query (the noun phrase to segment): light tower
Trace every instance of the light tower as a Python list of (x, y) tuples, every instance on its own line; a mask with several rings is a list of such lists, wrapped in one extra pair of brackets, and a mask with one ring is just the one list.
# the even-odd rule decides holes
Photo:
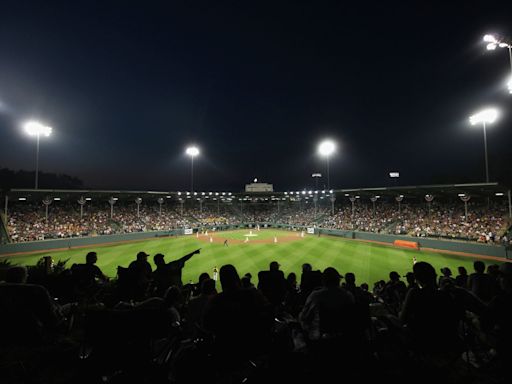
[(486, 182), (489, 183), (488, 159), (487, 143), (486, 132), (486, 124), (491, 124), (497, 119), (498, 115), (498, 111), (494, 108), (490, 108), (481, 111), (473, 115), (469, 118), (471, 125), (482, 124), (483, 128), (484, 138), (485, 165)]
[(329, 160), (330, 156), (335, 152), (336, 148), (336, 144), (331, 140), (325, 140), (320, 143), (318, 147), (318, 151), (319, 155), (326, 158), (327, 172), (327, 189), (330, 190), (330, 179)]
[(193, 145), (186, 148), (186, 153), (191, 159), (191, 192), (193, 196), (194, 188), (194, 182), (193, 178), (194, 172), (194, 158), (200, 154), (199, 148)]
[(509, 60), (511, 75), (507, 84), (509, 92), (512, 94), (512, 46), (511, 42), (510, 42), (491, 34), (487, 34), (483, 37), (483, 41), (487, 43), (486, 48), (491, 51), (495, 50), (497, 48), (507, 48), (509, 55)]
[(35, 181), (35, 189), (38, 189), (38, 182), (39, 160), (39, 143), (41, 135), (46, 137), (50, 136), (52, 132), (52, 128), (44, 125), (36, 121), (30, 121), (24, 124), (24, 128), (25, 132), (31, 136), (36, 136), (37, 141), (36, 148), (36, 158)]

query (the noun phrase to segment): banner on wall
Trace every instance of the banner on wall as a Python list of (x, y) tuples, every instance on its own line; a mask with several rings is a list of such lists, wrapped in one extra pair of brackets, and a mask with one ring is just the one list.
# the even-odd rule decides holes
[(307, 233), (310, 234), (314, 234), (315, 232), (315, 228), (313, 227), (308, 227), (307, 229)]
[(192, 235), (193, 233), (193, 229), (191, 228), (185, 228), (184, 231), (184, 235)]

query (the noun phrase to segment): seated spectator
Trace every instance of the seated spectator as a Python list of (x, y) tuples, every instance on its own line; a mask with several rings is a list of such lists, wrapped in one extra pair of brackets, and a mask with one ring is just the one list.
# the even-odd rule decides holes
[(190, 300), (187, 307), (187, 311), (186, 318), (191, 327), (198, 329), (203, 329), (203, 320), (206, 309), (210, 303), (212, 299), (217, 293), (215, 286), (215, 281), (209, 278), (202, 281), (201, 286), (201, 291), (200, 295)]
[(448, 353), (454, 356), (461, 352), (461, 341), (458, 335), (458, 327), (462, 314), (454, 298), (446, 290), (438, 290), (436, 284), (436, 274), (434, 268), (426, 262), (418, 262), (412, 267), (419, 287), (411, 289), (407, 294), (400, 316), (401, 321), (405, 324), (410, 335), (412, 350), (425, 357)]
[(462, 266), (459, 266), (458, 269), (458, 274), (455, 279), (455, 284), (460, 287), (463, 288), (467, 288), (468, 284), (468, 274), (466, 268)]
[(310, 293), (315, 289), (322, 286), (322, 274), (319, 270), (313, 272), (311, 264), (306, 263), (302, 265), (302, 270), (300, 286), (300, 292), (303, 302), (305, 302)]
[(0, 284), (0, 326), (9, 332), (5, 332), (2, 338), (2, 344), (38, 344), (47, 341), (56, 332), (58, 328), (65, 320), (63, 309), (51, 298), (47, 289), (40, 285), (31, 284), (27, 284), (27, 271), (25, 267), (19, 266), (8, 268), (5, 279), (5, 283)]
[(510, 325), (512, 324), (512, 312), (510, 309), (512, 305), (512, 263), (504, 263), (499, 266), (499, 277), (500, 291), (492, 300), (488, 306), (488, 310), (484, 317), (482, 322), (490, 337), (497, 352), (498, 366), (500, 373), (505, 379), (503, 382), (510, 382), (512, 375), (510, 369), (512, 362), (512, 329)]
[(131, 281), (134, 285), (133, 298), (137, 300), (142, 300), (146, 297), (147, 291), (151, 281), (152, 275), (152, 269), (150, 263), (146, 260), (149, 255), (142, 251), (137, 254), (136, 260), (131, 262), (128, 268), (131, 276)]
[(490, 302), (494, 296), (498, 293), (498, 288), (497, 281), (490, 275), (485, 273), (485, 266), (484, 262), (478, 260), (473, 263), (475, 272), (470, 275), (468, 281), (468, 289), (481, 300), (486, 303)]
[(286, 281), (284, 277), (284, 273), (279, 270), (279, 265), (276, 261), (270, 262), (269, 271), (260, 271), (258, 274), (258, 288), (273, 306), (277, 307), (282, 304), (286, 291)]
[(252, 277), (251, 273), (247, 273), (242, 277), (241, 282), (242, 289), (243, 288), (247, 288), (245, 289), (254, 288), (254, 283), (253, 285), (251, 281)]
[(303, 309), (299, 315), (299, 319), (303, 328), (308, 334), (310, 340), (318, 340), (325, 338), (350, 334), (354, 329), (356, 321), (355, 306), (355, 300), (353, 295), (345, 289), (340, 287), (340, 280), (342, 276), (338, 273), (336, 269), (329, 267), (322, 273), (323, 283), (323, 287), (312, 292), (307, 299)]
[(442, 275), (439, 279), (439, 283), (438, 283), (440, 288), (443, 288), (447, 286), (451, 286), (455, 285), (455, 279), (451, 278), (452, 274), (451, 270), (447, 267), (445, 267), (440, 270), (442, 274)]
[(268, 351), (273, 321), (273, 315), (268, 302), (258, 290), (241, 288), (240, 279), (235, 267), (231, 265), (223, 265), (219, 272), (222, 292), (213, 297), (204, 317), (204, 327), (215, 335), (215, 351), (220, 363), (224, 365), (238, 364)]
[(100, 268), (96, 265), (97, 259), (97, 252), (89, 252), (86, 256), (86, 264), (73, 264), (71, 268), (72, 276), (77, 293), (83, 295), (91, 295), (96, 292), (98, 283), (104, 283), (108, 281), (108, 277), (104, 275)]
[(386, 283), (383, 289), (382, 296), (385, 301), (395, 313), (397, 313), (402, 304), (404, 299), (407, 292), (407, 288), (404, 282), (400, 281), (400, 275), (395, 271), (391, 271), (389, 275), (390, 280)]

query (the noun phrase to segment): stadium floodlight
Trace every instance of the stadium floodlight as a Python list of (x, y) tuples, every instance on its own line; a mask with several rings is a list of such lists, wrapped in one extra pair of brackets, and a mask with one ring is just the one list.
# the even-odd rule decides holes
[(494, 194), (496, 195), (494, 196), (504, 196), (504, 193), (500, 192), (498, 192)]
[(325, 157), (326, 161), (327, 169), (327, 188), (330, 189), (330, 179), (329, 160), (330, 156), (336, 151), (336, 145), (334, 141), (330, 140), (324, 140), (319, 144), (318, 148), (318, 152), (320, 156)]
[[(488, 43), (486, 46), (487, 50), (496, 50), (496, 48), (506, 48), (508, 49), (511, 74), (512, 76), (512, 42), (503, 39), (490, 34), (486, 34), (483, 38), (484, 42)], [(512, 77), (507, 85), (508, 85), (508, 90), (512, 95)]]
[(24, 201), (28, 200), (24, 197), (20, 197), (19, 199), (18, 197), (18, 201)]
[(400, 175), (399, 172), (389, 172), (389, 177), (392, 178), (399, 178)]
[(193, 174), (194, 162), (194, 158), (200, 154), (200, 151), (198, 147), (194, 145), (187, 147), (185, 152), (191, 159), (191, 189), (192, 193), (194, 191), (193, 187), (194, 185)]
[(36, 121), (27, 121), (23, 127), (26, 133), (31, 136), (36, 136), (37, 141), (36, 148), (36, 159), (35, 182), (35, 189), (38, 189), (38, 184), (39, 162), (39, 142), (41, 136), (49, 137), (52, 132), (52, 128), (41, 123)]
[(489, 43), (497, 43), (496, 37), (494, 35), (490, 34), (485, 34), (483, 38), (483, 41)]
[(487, 184), (489, 182), (488, 159), (487, 149), (486, 126), (486, 124), (490, 124), (496, 121), (498, 115), (498, 111), (493, 108), (489, 108), (481, 111), (473, 115), (469, 118), (471, 126), (472, 125), (482, 124), (483, 127), (484, 139), (485, 165), (486, 179)]

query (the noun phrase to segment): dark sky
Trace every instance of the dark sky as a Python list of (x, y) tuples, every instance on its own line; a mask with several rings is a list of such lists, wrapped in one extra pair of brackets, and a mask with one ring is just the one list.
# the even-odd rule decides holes
[(331, 183), (335, 188), (389, 186), (388, 171), (401, 171), (401, 184), (484, 181), (483, 130), (469, 126), (468, 115), (490, 104), (501, 109), (501, 118), (488, 131), (491, 180), (512, 174), (512, 98), (504, 85), (511, 72), (506, 49), (487, 52), (481, 38), (486, 32), (512, 36), (512, 2), (417, 2), (363, 1), (356, 2), (238, 1), (227, 2), (167, 1), (102, 1), (28, 2), (20, 0), (1, 3), (0, 20), (0, 166), (31, 171), (35, 165), (35, 140), (23, 133), (21, 126), (26, 119), (37, 118), (54, 127), (54, 134), (41, 142), (40, 170), (78, 176), (91, 188), (184, 190), (190, 187), (190, 159), (183, 154), (188, 143), (198, 143), (203, 153), (195, 162), (195, 189), (239, 190), (254, 177), (274, 184), (277, 190), (300, 189), (313, 185), (311, 172), (325, 172), (325, 163), (316, 154), (317, 141), (328, 136), (338, 141), (339, 149), (331, 161)]

